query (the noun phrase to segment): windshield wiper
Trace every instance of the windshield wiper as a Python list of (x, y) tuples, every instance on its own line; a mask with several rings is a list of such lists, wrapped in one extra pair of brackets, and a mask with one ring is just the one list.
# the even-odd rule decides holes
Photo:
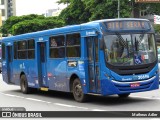
[(125, 41), (121, 35), (117, 32), (115, 33), (120, 40), (120, 41), (123, 46), (123, 47), (127, 48), (127, 45)]
[(116, 34), (120, 41), (122, 46), (121, 45), (122, 55), (125, 49), (127, 50), (127, 57), (129, 57), (129, 48), (127, 39), (126, 37), (126, 42), (124, 39), (117, 31)]
[(138, 47), (139, 43), (136, 39), (136, 36), (135, 39), (135, 51), (138, 51)]

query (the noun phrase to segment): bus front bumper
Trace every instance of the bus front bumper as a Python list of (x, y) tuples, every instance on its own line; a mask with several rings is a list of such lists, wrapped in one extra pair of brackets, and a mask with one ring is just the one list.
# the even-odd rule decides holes
[(140, 92), (148, 91), (158, 89), (159, 87), (159, 78), (158, 74), (154, 76), (153, 77), (148, 79), (148, 80), (135, 81), (129, 82), (118, 81), (112, 80), (106, 80), (108, 79), (101, 80), (101, 93), (104, 97), (106, 95), (121, 94), (131, 93)]

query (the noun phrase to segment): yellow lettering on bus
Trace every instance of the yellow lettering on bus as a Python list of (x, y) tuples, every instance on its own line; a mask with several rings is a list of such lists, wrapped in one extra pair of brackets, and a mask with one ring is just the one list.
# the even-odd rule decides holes
[(119, 29), (119, 24), (120, 23), (116, 22), (116, 29)]
[(145, 25), (143, 21), (142, 24), (143, 29)]
[(141, 28), (141, 25), (139, 21), (138, 23), (138, 27)]
[(130, 22), (130, 27), (133, 28), (133, 22)]
[(134, 22), (134, 27), (137, 28), (137, 22)]
[(118, 27), (122, 28), (122, 22), (119, 23), (120, 26)]
[(129, 24), (131, 23), (127, 22), (127, 28), (131, 27), (130, 26)]
[(108, 23), (108, 28), (112, 28), (112, 24), (110, 23)]

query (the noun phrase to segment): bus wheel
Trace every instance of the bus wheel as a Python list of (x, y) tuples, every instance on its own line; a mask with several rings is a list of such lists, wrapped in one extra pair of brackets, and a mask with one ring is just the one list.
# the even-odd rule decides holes
[(87, 97), (88, 96), (84, 94), (82, 88), (82, 86), (79, 79), (77, 77), (73, 82), (73, 93), (74, 99), (78, 102), (85, 102)]
[(20, 77), (21, 81), (20, 82), (20, 86), (22, 93), (27, 94), (30, 92), (30, 88), (28, 86), (27, 79), (25, 75), (21, 75), (21, 79)]
[(126, 98), (131, 94), (129, 93), (127, 94), (119, 94), (118, 96), (121, 98)]

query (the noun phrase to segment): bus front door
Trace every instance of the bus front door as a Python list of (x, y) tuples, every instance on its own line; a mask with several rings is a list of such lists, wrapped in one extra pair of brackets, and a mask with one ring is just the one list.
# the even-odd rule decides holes
[(40, 87), (48, 87), (48, 81), (47, 74), (46, 63), (47, 59), (46, 48), (46, 42), (38, 42), (38, 50), (37, 48), (38, 54), (37, 53), (38, 57), (37, 55), (38, 63), (38, 82)]
[(89, 80), (89, 83), (90, 87), (89, 87), (91, 92), (98, 92), (98, 81), (99, 71), (98, 56), (98, 38), (96, 37), (88, 37), (87, 40), (87, 47), (88, 63), (88, 71), (89, 75), (88, 73), (89, 77), (88, 76)]
[(12, 76), (12, 63), (13, 59), (12, 54), (12, 46), (7, 46), (7, 58), (6, 56), (7, 64), (7, 71), (8, 83), (13, 83), (12, 78), (11, 80)]

